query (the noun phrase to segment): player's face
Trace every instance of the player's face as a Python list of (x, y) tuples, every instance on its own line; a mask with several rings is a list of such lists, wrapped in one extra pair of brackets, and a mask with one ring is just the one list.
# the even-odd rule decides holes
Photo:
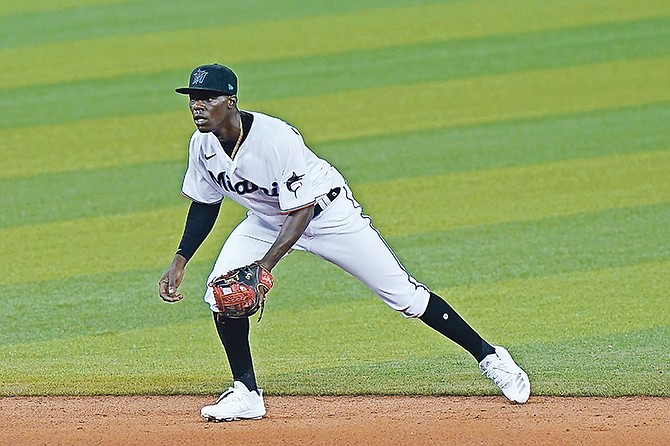
[(212, 93), (204, 93), (202, 94), (190, 94), (189, 107), (193, 117), (194, 122), (199, 131), (204, 132), (212, 132), (216, 133), (223, 128), (224, 123), (231, 111), (230, 105), (232, 96), (222, 95), (213, 97)]

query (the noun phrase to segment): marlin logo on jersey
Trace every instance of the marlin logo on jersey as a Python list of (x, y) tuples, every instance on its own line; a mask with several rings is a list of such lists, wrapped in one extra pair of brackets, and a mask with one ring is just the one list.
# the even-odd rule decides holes
[(193, 79), (192, 84), (201, 84), (203, 83), (206, 76), (207, 76), (208, 72), (200, 69), (198, 69), (193, 75)]
[(294, 171), (292, 175), (285, 183), (287, 188), (290, 192), (291, 192), (295, 194), (295, 195), (297, 199), (297, 191), (302, 185), (302, 181), (301, 181), (304, 177), (306, 175), (297, 175)]
[(243, 195), (255, 192), (260, 191), (267, 196), (271, 197), (275, 197), (279, 196), (279, 185), (277, 182), (273, 182), (270, 188), (260, 187), (252, 182), (247, 180), (242, 180), (233, 184), (229, 175), (225, 172), (221, 172), (217, 175), (208, 170), (210, 177), (214, 181), (227, 192), (233, 192), (239, 195)]

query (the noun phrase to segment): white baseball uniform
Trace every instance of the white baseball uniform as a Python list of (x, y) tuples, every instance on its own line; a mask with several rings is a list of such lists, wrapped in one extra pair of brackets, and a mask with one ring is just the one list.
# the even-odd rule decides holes
[[(293, 248), (312, 253), (333, 263), (359, 279), (392, 308), (403, 313), (407, 317), (420, 317), (428, 306), (429, 289), (414, 279), (405, 269), (363, 212), (341, 174), (327, 162), (317, 157), (305, 144), (299, 131), (282, 120), (253, 111), (253, 124), (233, 160), (225, 153), (215, 135), (195, 131), (190, 140), (188, 165), (181, 192), (193, 201), (208, 204), (215, 204), (228, 197), (248, 209), (247, 216), (231, 233), (222, 247), (208, 280), (263, 257), (275, 240), (288, 213), (314, 204), (321, 212), (314, 217)], [(203, 298), (214, 312), (218, 311), (209, 286)], [(339, 191), (334, 200), (332, 191)]]

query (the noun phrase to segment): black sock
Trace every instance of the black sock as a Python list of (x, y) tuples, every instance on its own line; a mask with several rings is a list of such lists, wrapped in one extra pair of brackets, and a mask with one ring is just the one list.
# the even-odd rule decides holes
[(494, 353), (494, 348), (489, 344), (461, 318), (451, 306), (439, 296), (431, 292), (429, 302), (426, 310), (420, 319), (429, 326), (453, 341), (465, 349), (480, 363), (488, 354)]
[(257, 391), (257, 386), (253, 365), (249, 341), (249, 318), (235, 319), (230, 319), (218, 317), (218, 313), (214, 313), (214, 318), (217, 331), (227, 356), (234, 381), (241, 381), (251, 391)]

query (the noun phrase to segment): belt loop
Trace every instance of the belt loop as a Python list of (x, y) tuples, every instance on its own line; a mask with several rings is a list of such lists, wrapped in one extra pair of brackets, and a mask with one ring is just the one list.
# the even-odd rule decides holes
[(314, 214), (313, 218), (317, 217), (320, 213), (324, 211), (339, 195), (341, 191), (341, 187), (335, 187), (325, 194), (319, 197), (315, 201), (314, 210)]

